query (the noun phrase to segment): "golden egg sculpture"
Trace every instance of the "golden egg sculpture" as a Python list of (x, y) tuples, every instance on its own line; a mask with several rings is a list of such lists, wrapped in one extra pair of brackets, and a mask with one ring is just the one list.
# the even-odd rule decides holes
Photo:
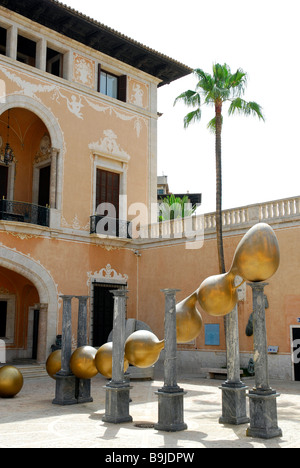
[[(96, 354), (95, 359), (95, 364), (97, 369), (100, 374), (109, 379), (113, 378), (112, 377), (112, 357), (113, 343), (109, 342), (100, 347)], [(129, 366), (129, 363), (125, 356), (124, 358), (124, 373), (128, 370)]]
[(212, 316), (224, 316), (231, 313), (238, 301), (237, 288), (234, 283), (235, 277), (231, 272), (225, 274), (221, 275), (212, 276), (206, 279), (201, 285), (198, 291), (198, 301), (205, 312)]
[(267, 280), (275, 274), (280, 264), (280, 254), (278, 241), (274, 231), (268, 224), (260, 223), (250, 229), (240, 242), (236, 250), (231, 270), (233, 274), (241, 276), (245, 280), (251, 282), (262, 282)]
[(56, 375), (61, 369), (61, 350), (57, 350), (50, 354), (46, 362), (46, 370), (48, 374), (52, 379), (56, 380), (55, 374)]
[(98, 373), (95, 362), (95, 358), (97, 351), (95, 348), (88, 346), (82, 346), (84, 347), (77, 348), (72, 355), (70, 361), (70, 368), (72, 372), (77, 378), (84, 379), (91, 379), (95, 377)]
[(197, 308), (196, 305), (198, 299), (197, 292), (196, 292), (180, 303), (176, 305), (177, 343), (181, 344), (188, 343), (196, 339), (199, 335), (201, 331), (203, 324), (202, 318), (200, 313)]
[(125, 344), (125, 355), (129, 363), (139, 368), (148, 368), (154, 365), (158, 361), (161, 352), (165, 345), (165, 341), (159, 341), (157, 337), (152, 332), (144, 330), (134, 332), (132, 335), (130, 335)]
[(12, 366), (5, 366), (0, 369), (0, 398), (12, 398), (16, 396), (22, 390), (24, 381), (22, 373), (16, 368)]

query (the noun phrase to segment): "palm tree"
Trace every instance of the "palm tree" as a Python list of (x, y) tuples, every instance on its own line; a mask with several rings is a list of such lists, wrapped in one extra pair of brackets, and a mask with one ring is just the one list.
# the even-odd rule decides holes
[(208, 128), (215, 133), (216, 173), (216, 217), (217, 243), (220, 275), (226, 272), (225, 265), (223, 244), (222, 221), (222, 162), (221, 155), (222, 149), (221, 140), (223, 121), (223, 104), (229, 102), (229, 107), (228, 111), (229, 115), (238, 114), (242, 114), (247, 116), (252, 115), (256, 116), (260, 119), (264, 120), (261, 107), (255, 102), (248, 102), (242, 99), (247, 83), (247, 75), (241, 68), (232, 74), (230, 67), (226, 64), (213, 64), (213, 74), (206, 73), (201, 69), (195, 69), (193, 73), (197, 77), (198, 81), (195, 91), (189, 90), (184, 92), (176, 98), (174, 105), (179, 101), (183, 101), (188, 107), (192, 107), (195, 109), (184, 117), (184, 127), (188, 128), (190, 124), (200, 121), (202, 115), (201, 111), (202, 105), (212, 105), (215, 109), (215, 116), (208, 124)]

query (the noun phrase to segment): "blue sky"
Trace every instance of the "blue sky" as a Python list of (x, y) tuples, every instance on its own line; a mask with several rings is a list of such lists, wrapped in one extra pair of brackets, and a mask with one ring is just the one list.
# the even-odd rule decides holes
[[(223, 172), (223, 205), (224, 209), (300, 195), (299, 185), (300, 163), (300, 151), (298, 142), (300, 97), (298, 86), (300, 71), (300, 62), (298, 58), (298, 49), (300, 42), (299, 13), (299, 0), (254, 0), (250, 2), (241, 0), (217, 0), (210, 2), (199, 0), (153, 0), (143, 3), (139, 0), (116, 0), (109, 2), (90, 0), (63, 0), (67, 5), (162, 53), (167, 55), (193, 68), (201, 68), (210, 73), (214, 62), (227, 63), (233, 71), (240, 67), (248, 74), (248, 85), (244, 99), (256, 101), (263, 107), (266, 123), (250, 117), (227, 117), (225, 112), (222, 144)], [(189, 129), (183, 130), (183, 117), (188, 111), (183, 105), (173, 106), (174, 99), (183, 91), (195, 88), (196, 80), (192, 75), (160, 88), (158, 96), (158, 110), (164, 115), (159, 119), (158, 136), (158, 175), (168, 175), (170, 189), (174, 192), (203, 192), (203, 212), (215, 211), (215, 173), (214, 136), (207, 131), (206, 125), (213, 115), (213, 108), (203, 111), (202, 121)]]

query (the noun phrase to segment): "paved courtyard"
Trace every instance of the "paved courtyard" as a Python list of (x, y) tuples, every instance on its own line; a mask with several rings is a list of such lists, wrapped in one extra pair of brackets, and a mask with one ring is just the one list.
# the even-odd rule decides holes
[[(0, 399), (0, 448), (128, 448), (180, 448), (190, 449), (204, 448), (300, 448), (300, 382), (272, 382), (272, 387), (281, 393), (278, 403), (278, 414), (279, 426), (283, 432), (283, 437), (270, 440), (253, 439), (246, 436), (247, 425), (237, 426), (221, 425), (217, 422), (221, 414), (221, 391), (219, 387), (222, 381), (190, 378), (180, 379), (180, 385), (188, 392), (185, 398), (185, 421), (189, 427), (187, 431), (172, 434), (159, 432), (151, 428), (139, 428), (135, 425), (144, 422), (151, 424), (157, 422), (158, 406), (155, 391), (163, 385), (161, 380), (151, 381), (132, 381), (130, 413), (134, 422), (122, 425), (110, 425), (102, 422), (105, 405), (105, 391), (103, 387), (107, 382), (99, 375), (92, 382), (93, 403), (66, 407), (59, 407), (52, 404), (55, 391), (55, 382), (46, 377), (42, 379), (26, 379), (22, 392), (13, 400)], [(251, 388), (254, 382), (248, 380), (244, 382)]]

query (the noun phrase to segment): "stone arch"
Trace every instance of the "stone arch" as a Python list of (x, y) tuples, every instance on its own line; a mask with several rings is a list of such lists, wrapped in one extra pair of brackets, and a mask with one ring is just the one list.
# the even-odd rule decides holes
[(44, 355), (49, 354), (51, 346), (55, 341), (57, 326), (58, 304), (58, 295), (56, 286), (52, 277), (48, 271), (39, 263), (32, 259), (16, 251), (0, 245), (0, 265), (25, 277), (33, 283), (38, 292), (41, 304), (47, 305), (46, 334), (46, 343), (43, 344), (44, 348)]
[(57, 119), (48, 108), (38, 101), (28, 96), (20, 95), (10, 95), (5, 97), (5, 102), (0, 103), (0, 115), (9, 110), (15, 108), (21, 108), (32, 112), (40, 118), (48, 129), (51, 140), (52, 147), (56, 149), (58, 154), (57, 173), (57, 208), (61, 210), (62, 192), (62, 182), (63, 164), (64, 142), (63, 133)]

